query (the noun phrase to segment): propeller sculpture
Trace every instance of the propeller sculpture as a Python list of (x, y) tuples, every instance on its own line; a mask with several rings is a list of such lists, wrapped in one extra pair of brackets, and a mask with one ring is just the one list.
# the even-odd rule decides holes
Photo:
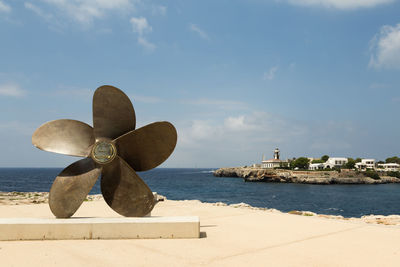
[(95, 92), (93, 98), (93, 127), (77, 120), (61, 119), (48, 122), (39, 127), (32, 136), (32, 144), (40, 149), (61, 154), (84, 157), (64, 169), (55, 179), (49, 194), (49, 205), (52, 212), (57, 218), (67, 218), (72, 216), (81, 205), (101, 174), (101, 192), (107, 204), (116, 212), (126, 217), (138, 217), (147, 215), (153, 209), (155, 202), (152, 192), (135, 171), (145, 171), (156, 167), (166, 160), (174, 150), (177, 140), (177, 134), (173, 125), (168, 122), (156, 122), (135, 130), (136, 119), (134, 109), (130, 100), (120, 89), (112, 86), (101, 86)]

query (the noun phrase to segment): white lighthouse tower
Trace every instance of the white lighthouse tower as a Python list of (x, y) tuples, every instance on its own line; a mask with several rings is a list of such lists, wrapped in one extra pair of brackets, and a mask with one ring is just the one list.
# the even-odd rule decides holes
[(279, 160), (280, 158), (280, 151), (277, 147), (274, 151), (274, 158), (275, 160)]

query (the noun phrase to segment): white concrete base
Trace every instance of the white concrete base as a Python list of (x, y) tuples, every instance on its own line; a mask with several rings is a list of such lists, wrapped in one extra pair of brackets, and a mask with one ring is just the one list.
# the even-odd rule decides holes
[(78, 239), (130, 239), (169, 238), (199, 238), (200, 234), (200, 222), (199, 217), (195, 216), (189, 217), (161, 217), (125, 218), (80, 218), (58, 219), (20, 218), (0, 218), (0, 240), (55, 240)]

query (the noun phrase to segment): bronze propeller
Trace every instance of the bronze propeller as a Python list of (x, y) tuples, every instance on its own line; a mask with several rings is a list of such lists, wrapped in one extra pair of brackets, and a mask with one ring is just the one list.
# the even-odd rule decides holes
[(135, 130), (136, 121), (134, 109), (130, 100), (121, 90), (115, 87), (106, 85), (98, 88), (95, 92), (93, 98), (93, 127), (77, 120), (62, 119), (48, 122), (39, 127), (32, 136), (32, 144), (42, 150), (73, 156), (86, 157), (66, 167), (56, 178), (50, 190), (49, 199), (49, 205), (52, 212), (57, 218), (67, 218), (72, 216), (81, 205), (101, 174), (101, 190), (106, 203), (115, 211), (123, 216), (134, 217), (144, 216), (151, 212), (155, 204), (153, 195), (150, 189), (135, 171), (145, 171), (156, 167), (165, 161), (174, 150), (177, 140), (176, 128), (169, 122), (156, 122)]

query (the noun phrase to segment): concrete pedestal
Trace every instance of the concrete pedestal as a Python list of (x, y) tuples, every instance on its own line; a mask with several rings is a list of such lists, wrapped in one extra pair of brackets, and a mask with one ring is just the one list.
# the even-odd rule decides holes
[(191, 217), (154, 217), (132, 218), (80, 218), (58, 219), (20, 218), (4, 218), (0, 219), (0, 240), (55, 240), (78, 239), (134, 239), (165, 238), (199, 238), (200, 232), (200, 220), (196, 215)]

